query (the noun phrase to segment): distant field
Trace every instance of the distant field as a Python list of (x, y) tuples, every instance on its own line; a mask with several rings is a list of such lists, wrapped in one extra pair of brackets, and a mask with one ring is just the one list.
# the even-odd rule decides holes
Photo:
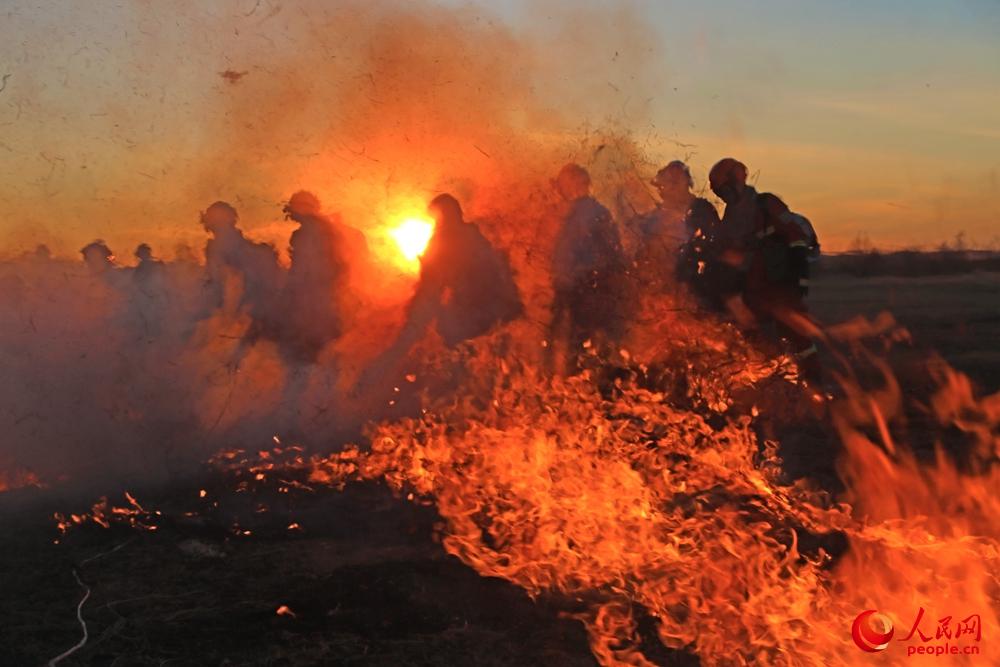
[(955, 367), (967, 373), (987, 392), (1000, 390), (1000, 273), (982, 273), (947, 276), (911, 277), (880, 276), (876, 277), (855, 277), (837, 274), (820, 275), (813, 281), (809, 301), (812, 312), (824, 323), (839, 322), (860, 314), (872, 316), (884, 310), (892, 312), (898, 321), (909, 329), (917, 346), (934, 348)]

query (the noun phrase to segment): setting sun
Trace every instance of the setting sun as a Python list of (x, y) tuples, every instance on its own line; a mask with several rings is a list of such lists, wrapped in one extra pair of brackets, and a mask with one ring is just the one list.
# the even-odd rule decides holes
[(411, 217), (404, 220), (391, 230), (390, 234), (396, 243), (403, 256), (410, 261), (414, 261), (422, 255), (434, 231), (434, 224), (430, 219)]

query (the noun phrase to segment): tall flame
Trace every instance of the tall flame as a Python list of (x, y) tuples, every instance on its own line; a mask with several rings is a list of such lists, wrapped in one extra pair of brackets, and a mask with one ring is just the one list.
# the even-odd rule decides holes
[[(445, 521), (442, 546), (483, 575), (507, 578), (534, 595), (553, 595), (578, 603), (569, 614), (586, 625), (595, 657), (604, 665), (652, 665), (641, 649), (652, 631), (664, 647), (697, 653), (703, 664), (852, 665), (869, 658), (851, 640), (851, 623), (863, 609), (883, 609), (898, 633), (882, 657), (893, 664), (907, 663), (909, 650), (924, 647), (921, 636), (906, 638), (922, 610), (928, 613), (921, 631), (933, 638), (944, 618), (980, 617), (983, 637), (993, 638), (1000, 627), (1000, 510), (995, 491), (1000, 481), (996, 465), (960, 471), (939, 451), (935, 465), (920, 464), (905, 443), (890, 440), (903, 418), (904, 396), (883, 362), (883, 389), (863, 389), (853, 380), (841, 379), (846, 397), (833, 402), (831, 417), (844, 448), (840, 471), (848, 487), (844, 503), (803, 483), (791, 484), (783, 475), (776, 442), (759, 439), (753, 420), (796, 402), (794, 370), (768, 362), (724, 331), (677, 319), (668, 323), (674, 335), (654, 383), (654, 363), (639, 366), (635, 384), (602, 379), (603, 365), (570, 380), (547, 379), (514, 354), (482, 354), (466, 361), (468, 386), (461, 398), (425, 411), (418, 419), (378, 426), (369, 452), (354, 450), (312, 462), (311, 481), (339, 485), (346, 479), (382, 479), (401, 493), (432, 500)], [(975, 399), (962, 377), (948, 369), (931, 399), (933, 425), (963, 431), (979, 461), (994, 460), (999, 450), (1000, 396)], [(959, 664), (965, 656), (945, 655), (936, 664)], [(765, 410), (744, 401), (773, 401)], [(813, 446), (832, 447), (834, 436)]]
[[(843, 395), (814, 414), (788, 358), (772, 358), (748, 345), (731, 326), (660, 310), (642, 321), (653, 323), (611, 362), (590, 349), (585, 372), (567, 379), (542, 373), (535, 345), (515, 327), (480, 338), (467, 348), (443, 352), (416, 371), (451, 387), (414, 418), (374, 425), (368, 449), (353, 447), (332, 456), (307, 459), (300, 448), (275, 448), (256, 457), (224, 453), (213, 464), (235, 475), (240, 491), (276, 479), (285, 493), (377, 479), (412, 501), (434, 504), (441, 517), (442, 547), (484, 576), (503, 577), (535, 596), (547, 596), (585, 625), (595, 657), (603, 665), (654, 665), (648, 648), (696, 653), (702, 665), (857, 665), (875, 659), (854, 641), (852, 629), (867, 609), (880, 613), (879, 664), (919, 664), (911, 652), (944, 644), (969, 646), (994, 659), (1000, 622), (1000, 465), (1000, 394), (978, 399), (966, 378), (932, 359), (930, 395), (916, 400), (896, 379), (886, 361), (851, 339), (855, 359), (867, 359), (871, 368), (849, 366), (839, 379)], [(842, 448), (838, 471), (847, 488), (841, 497), (788, 477), (779, 454), (779, 442), (767, 435), (768, 421), (822, 429), (807, 454), (815, 459), (823, 448)], [(109, 509), (104, 500), (87, 515), (56, 516), (63, 530), (85, 522), (147, 524), (147, 512), (128, 495), (129, 506)], [(871, 332), (883, 341), (901, 337), (890, 320), (827, 331), (831, 344)], [(900, 436), (915, 414), (921, 414), (920, 433), (933, 436), (931, 458)], [(945, 452), (944, 434), (960, 435), (968, 450), (960, 465)], [(934, 664), (968, 664), (967, 654), (934, 654)], [(971, 627), (975, 616), (976, 639), (958, 633)], [(234, 535), (250, 536), (250, 531), (234, 525)]]

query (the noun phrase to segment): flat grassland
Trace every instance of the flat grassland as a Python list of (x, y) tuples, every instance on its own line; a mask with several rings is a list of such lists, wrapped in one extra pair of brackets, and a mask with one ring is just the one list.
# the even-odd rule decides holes
[(872, 317), (883, 311), (888, 311), (911, 332), (916, 349), (936, 351), (955, 368), (969, 375), (983, 392), (990, 393), (1000, 389), (1000, 273), (977, 272), (964, 274), (920, 277), (898, 277), (894, 276), (856, 277), (840, 274), (820, 274), (813, 282), (809, 297), (810, 310), (822, 323), (829, 324), (843, 321), (858, 315)]

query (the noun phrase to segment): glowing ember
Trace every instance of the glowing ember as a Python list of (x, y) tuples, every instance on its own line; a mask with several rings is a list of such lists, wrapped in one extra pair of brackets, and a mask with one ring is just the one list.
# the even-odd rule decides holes
[(16, 469), (11, 472), (7, 472), (0, 466), (0, 493), (2, 493), (25, 487), (32, 486), (43, 488), (44, 486), (36, 474), (28, 470)]
[(390, 235), (396, 243), (402, 255), (409, 261), (415, 261), (423, 254), (434, 230), (434, 223), (428, 219), (416, 217), (408, 217), (389, 231)]

